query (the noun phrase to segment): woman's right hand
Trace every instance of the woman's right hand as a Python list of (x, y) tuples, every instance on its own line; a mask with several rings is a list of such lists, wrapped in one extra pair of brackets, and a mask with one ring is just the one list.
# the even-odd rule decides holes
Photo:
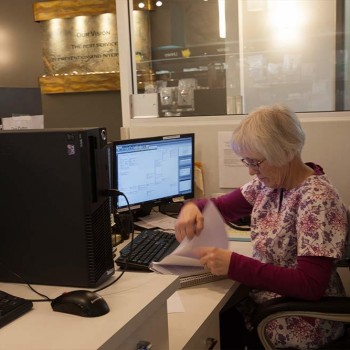
[(197, 235), (202, 231), (204, 224), (204, 219), (202, 214), (198, 207), (192, 202), (187, 202), (182, 208), (177, 219), (175, 226), (175, 232), (176, 238), (180, 243), (186, 236), (190, 239)]

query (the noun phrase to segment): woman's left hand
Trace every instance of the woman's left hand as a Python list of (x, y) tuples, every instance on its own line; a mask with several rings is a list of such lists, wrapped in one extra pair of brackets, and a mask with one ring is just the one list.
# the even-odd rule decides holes
[(228, 273), (230, 262), (232, 252), (231, 251), (218, 248), (210, 247), (203, 247), (195, 249), (198, 256), (202, 265), (214, 275), (227, 275)]

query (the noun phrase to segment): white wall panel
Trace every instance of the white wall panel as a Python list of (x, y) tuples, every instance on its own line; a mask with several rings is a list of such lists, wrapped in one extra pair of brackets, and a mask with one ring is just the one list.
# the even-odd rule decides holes
[[(328, 113), (310, 113), (298, 114), (306, 134), (306, 142), (303, 153), (303, 161), (313, 161), (321, 165), (339, 191), (345, 203), (350, 206), (350, 112), (330, 112)], [(204, 167), (204, 178), (206, 194), (210, 195), (214, 193), (230, 191), (219, 187), (218, 158), (218, 131), (232, 131), (243, 116), (219, 116), (217, 117), (197, 117), (175, 118), (132, 119), (129, 132), (131, 138), (159, 135), (194, 132), (196, 136), (196, 160), (201, 161)], [(247, 181), (250, 178), (247, 171)]]

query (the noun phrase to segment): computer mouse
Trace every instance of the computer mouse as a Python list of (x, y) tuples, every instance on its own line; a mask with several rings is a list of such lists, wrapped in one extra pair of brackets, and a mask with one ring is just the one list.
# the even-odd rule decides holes
[(85, 317), (96, 317), (101, 316), (107, 314), (110, 310), (108, 305), (104, 299), (97, 293), (85, 290), (76, 290), (70, 292), (64, 293), (56, 298), (51, 302), (51, 306), (54, 311), (66, 313), (80, 316)]

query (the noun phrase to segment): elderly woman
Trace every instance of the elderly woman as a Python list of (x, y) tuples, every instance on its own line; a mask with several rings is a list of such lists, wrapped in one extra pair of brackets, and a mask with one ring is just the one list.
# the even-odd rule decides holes
[[(249, 114), (234, 131), (232, 139), (232, 150), (240, 156), (254, 178), (242, 187), (215, 199), (211, 199), (226, 220), (233, 222), (243, 216), (251, 215), (251, 239), (253, 247), (253, 258), (246, 257), (231, 251), (209, 247), (201, 249), (200, 260), (215, 275), (225, 275), (250, 288), (249, 295), (238, 304), (222, 313), (220, 322), (222, 349), (239, 349), (254, 342), (253, 348), (259, 348), (257, 336), (253, 334), (249, 321), (249, 316), (258, 304), (275, 297), (286, 296), (310, 300), (316, 300), (323, 296), (332, 295), (344, 295), (344, 289), (335, 267), (335, 261), (343, 256), (348, 223), (346, 210), (339, 195), (319, 165), (302, 162), (301, 153), (306, 138), (295, 113), (283, 106), (275, 105), (261, 107)], [(298, 349), (317, 348), (338, 338), (344, 333), (343, 323), (303, 317), (288, 317), (272, 321), (269, 326), (270, 341), (277, 347)], [(199, 234), (205, 224), (201, 211), (205, 207), (206, 199), (186, 203), (181, 210), (175, 227), (176, 237), (180, 241), (186, 236), (190, 239)]]

